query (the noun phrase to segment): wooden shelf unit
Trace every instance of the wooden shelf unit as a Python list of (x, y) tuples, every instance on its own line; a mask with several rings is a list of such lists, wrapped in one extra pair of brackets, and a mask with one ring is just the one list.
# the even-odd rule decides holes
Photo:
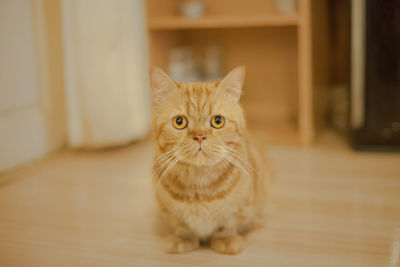
[[(316, 131), (323, 122), (326, 106), (324, 101), (327, 87), (327, 62), (321, 64), (327, 57), (327, 21), (327, 0), (297, 0), (298, 14), (281, 14), (276, 11), (273, 0), (203, 0), (207, 8), (206, 16), (196, 19), (186, 18), (175, 14), (181, 0), (146, 0), (147, 19), (151, 64), (167, 70), (169, 51), (177, 46), (192, 46), (195, 50), (208, 45), (219, 45), (223, 50), (224, 69), (228, 71), (238, 65), (246, 65), (247, 73), (243, 96), (241, 102), (245, 110), (249, 128), (258, 132), (262, 130), (271, 142), (287, 139), (289, 144), (296, 140), (298, 144), (307, 145), (312, 142)], [(319, 99), (312, 99), (315, 95)]]
[(230, 28), (253, 27), (278, 26), (288, 26), (297, 25), (298, 20), (296, 15), (289, 15), (273, 14), (275, 15), (240, 17), (229, 17), (207, 16), (196, 19), (192, 19), (180, 16), (170, 16), (149, 18), (148, 23), (149, 30), (163, 30), (186, 29), (196, 29), (219, 28)]

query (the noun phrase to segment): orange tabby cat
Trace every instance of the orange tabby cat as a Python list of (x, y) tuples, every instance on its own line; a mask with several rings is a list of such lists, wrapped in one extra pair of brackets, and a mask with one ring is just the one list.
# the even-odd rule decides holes
[(166, 251), (172, 253), (183, 253), (196, 249), (202, 241), (209, 241), (212, 248), (218, 252), (228, 254), (235, 254), (241, 252), (244, 246), (243, 234), (252, 229), (260, 215), (264, 199), (264, 178), (261, 174), (260, 157), (247, 140), (243, 111), (239, 102), (245, 74), (245, 67), (237, 67), (220, 82), (208, 83), (175, 83), (160, 69), (153, 67), (150, 71), (150, 77), (153, 94), (153, 131), (156, 143), (156, 153), (153, 167), (156, 196), (165, 222), (171, 229), (170, 235), (166, 238)]

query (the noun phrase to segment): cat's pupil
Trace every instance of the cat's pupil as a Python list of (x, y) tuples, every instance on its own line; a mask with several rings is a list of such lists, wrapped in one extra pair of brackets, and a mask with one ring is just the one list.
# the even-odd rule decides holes
[(182, 117), (178, 117), (177, 119), (176, 117), (176, 121), (177, 125), (182, 125), (183, 121)]
[(214, 122), (217, 124), (221, 124), (222, 122), (222, 118), (220, 116), (216, 116), (214, 119)]

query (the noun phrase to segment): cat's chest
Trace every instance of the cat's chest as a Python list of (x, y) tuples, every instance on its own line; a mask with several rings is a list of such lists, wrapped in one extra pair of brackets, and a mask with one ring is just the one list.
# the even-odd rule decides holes
[(222, 223), (226, 224), (236, 212), (240, 205), (237, 202), (237, 197), (233, 195), (227, 195), (221, 198), (208, 201), (181, 201), (170, 197), (167, 205), (170, 212), (176, 218), (191, 229), (198, 237), (205, 238), (211, 235)]
[(182, 215), (182, 219), (198, 236), (202, 237), (206, 237), (210, 235), (218, 226), (222, 218), (222, 214), (218, 213), (218, 209), (216, 203), (203, 203), (201, 204), (183, 205), (181, 208)]
[[(160, 195), (161, 204), (164, 208), (172, 217), (188, 227), (198, 236), (204, 238), (209, 236), (222, 224), (226, 224), (232, 221), (233, 216), (240, 207), (243, 200), (247, 194), (248, 183), (246, 179), (242, 179), (238, 170), (232, 169), (224, 175), (224, 173), (201, 172), (181, 173), (181, 179), (174, 179), (166, 180), (162, 185), (161, 191), (159, 191)], [(195, 185), (191, 186), (195, 178), (197, 179)], [(175, 174), (173, 178), (179, 176)]]
[(183, 203), (179, 204), (174, 207), (175, 216), (180, 218), (180, 220), (192, 230), (198, 236), (202, 238), (206, 238), (212, 234), (217, 228), (233, 214), (236, 207), (227, 205), (227, 199), (223, 199), (225, 200), (214, 201), (206, 203)]

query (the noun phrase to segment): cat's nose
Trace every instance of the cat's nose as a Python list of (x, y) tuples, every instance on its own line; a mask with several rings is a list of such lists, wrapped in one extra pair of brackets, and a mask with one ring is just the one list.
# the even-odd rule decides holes
[(206, 137), (204, 136), (197, 136), (193, 138), (195, 141), (196, 139), (200, 146), (202, 142), (202, 141), (206, 139)]

